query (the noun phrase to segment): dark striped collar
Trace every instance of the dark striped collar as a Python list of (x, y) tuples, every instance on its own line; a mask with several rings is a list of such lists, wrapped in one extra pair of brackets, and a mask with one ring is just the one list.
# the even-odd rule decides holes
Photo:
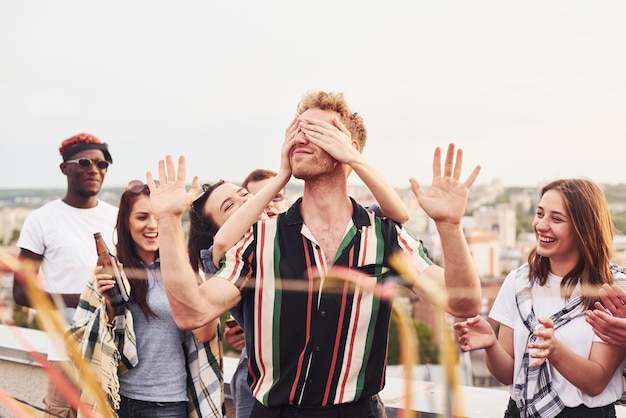
[[(304, 222), (301, 213), (302, 196), (284, 213), (285, 214), (280, 214), (278, 220), (279, 222), (283, 216), (284, 218), (284, 223), (289, 226), (294, 225), (302, 225)], [(362, 227), (371, 225), (369, 216), (367, 210), (362, 206), (357, 203), (354, 199), (350, 197), (353, 207), (353, 212), (352, 219), (354, 224), (357, 229), (361, 229)]]

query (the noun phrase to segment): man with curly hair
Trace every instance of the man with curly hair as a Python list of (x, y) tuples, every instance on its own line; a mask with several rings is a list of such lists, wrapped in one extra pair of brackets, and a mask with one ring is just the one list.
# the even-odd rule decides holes
[[(251, 417), (386, 417), (385, 409), (378, 394), (384, 386), (388, 335), (391, 316), (391, 300), (378, 298), (391, 276), (398, 275), (388, 257), (397, 252), (403, 253), (408, 267), (440, 289), (439, 293), (447, 302), (444, 308), (453, 315), (463, 317), (478, 314), (481, 304), (480, 282), (461, 225), (470, 188), (481, 167), (476, 167), (465, 182), (459, 180), (462, 168), (462, 152), (449, 144), (443, 165), (439, 148), (435, 149), (432, 185), (426, 193), (415, 179), (409, 180), (419, 203), (438, 228), (445, 260), (445, 271), (426, 256), (422, 243), (403, 226), (389, 218), (381, 218), (361, 206), (348, 195), (347, 179), (352, 170), (358, 173), (366, 162), (361, 155), (366, 139), (365, 130), (353, 129), (363, 125), (360, 116), (352, 112), (341, 93), (308, 92), (298, 106), (298, 114), (287, 129), (283, 150), (288, 156), (287, 176), (304, 180), (303, 195), (285, 212), (272, 219), (260, 221), (222, 258), (216, 274), (198, 286), (193, 269), (187, 267), (182, 215), (201, 190), (196, 176), (189, 191), (185, 187), (186, 161), (180, 156), (177, 171), (171, 155), (159, 163), (160, 186), (156, 188), (151, 173), (147, 176), (151, 191), (152, 209), (159, 223), (161, 264), (164, 282), (176, 322), (181, 327), (191, 329), (203, 325), (236, 305), (241, 312), (249, 359), (248, 379), (255, 401)], [(338, 141), (348, 141), (357, 152), (341, 153)], [(345, 278), (353, 283), (338, 284), (336, 278)]]
[[(15, 273), (13, 283), (13, 297), (17, 304), (34, 308), (25, 290), (25, 280), (34, 280), (41, 270), (44, 282), (42, 288), (51, 298), (54, 303), (59, 302), (58, 308), (69, 323), (72, 318), (82, 290), (96, 267), (97, 257), (93, 235), (100, 231), (111, 249), (117, 208), (97, 198), (109, 166), (113, 161), (107, 145), (92, 134), (80, 133), (63, 141), (58, 149), (62, 159), (60, 169), (67, 179), (67, 189), (64, 197), (47, 203), (30, 213), (25, 220), (17, 244), (20, 249), (19, 258), (25, 267)], [(76, 417), (76, 412), (51, 380), (44, 402), (47, 410), (46, 417)], [(59, 362), (69, 361), (63, 348), (51, 343), (48, 347), (48, 360), (59, 368)]]

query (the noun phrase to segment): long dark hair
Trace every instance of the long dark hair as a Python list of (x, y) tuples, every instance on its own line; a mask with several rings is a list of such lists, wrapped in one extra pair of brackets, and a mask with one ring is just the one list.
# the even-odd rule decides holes
[(131, 288), (131, 293), (130, 300), (139, 306), (148, 319), (151, 317), (158, 317), (156, 313), (151, 309), (147, 301), (148, 287), (146, 268), (137, 253), (136, 249), (136, 245), (131, 235), (129, 221), (135, 202), (142, 196), (150, 196), (149, 186), (145, 185), (140, 191), (134, 191), (136, 188), (126, 190), (121, 196), (119, 206), (116, 226), (117, 234), (117, 242), (116, 247), (118, 260), (123, 264), (124, 270), (129, 280)]
[[(597, 290), (605, 283), (611, 284), (614, 280), (613, 275), (610, 270), (610, 264), (614, 255), (613, 239), (614, 227), (607, 201), (600, 187), (591, 180), (583, 179), (560, 179), (547, 184), (541, 191), (540, 196), (551, 190), (557, 190), (563, 197), (566, 209), (572, 221), (576, 240), (581, 256), (576, 266), (566, 274), (561, 283), (561, 293), (566, 299), (570, 297), (576, 285), (580, 281), (583, 290), (584, 306), (590, 308), (598, 298)], [(549, 258), (538, 255), (536, 247), (528, 255), (529, 273), (530, 282), (537, 282), (541, 285), (545, 285), (550, 271), (550, 265)]]
[(203, 211), (206, 202), (213, 191), (219, 186), (225, 183), (224, 179), (211, 184), (203, 184), (201, 193), (194, 201), (191, 206), (189, 213), (190, 228), (188, 236), (188, 253), (190, 264), (195, 271), (198, 271), (202, 266), (200, 255), (200, 250), (210, 248), (213, 244), (215, 235), (219, 229), (219, 227), (211, 216)]

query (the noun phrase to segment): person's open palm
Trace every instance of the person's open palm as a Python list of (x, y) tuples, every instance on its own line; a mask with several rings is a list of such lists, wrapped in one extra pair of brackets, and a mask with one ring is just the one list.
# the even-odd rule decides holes
[(462, 172), (463, 153), (461, 149), (456, 150), (456, 162), (455, 158), (455, 145), (451, 143), (448, 147), (442, 175), (441, 164), (441, 148), (437, 147), (434, 154), (433, 165), (433, 179), (430, 187), (426, 193), (415, 178), (410, 178), (411, 188), (417, 199), (419, 204), (429, 217), (436, 222), (444, 222), (459, 225), (465, 212), (470, 188), (479, 174), (481, 167), (477, 165), (464, 183), (459, 180)]
[(470, 351), (480, 349), (484, 349), (492, 346), (496, 343), (497, 338), (493, 329), (486, 319), (479, 315), (477, 315), (464, 321), (455, 323), (454, 328), (458, 335), (458, 340), (461, 351)]
[(178, 160), (178, 170), (176, 170), (172, 156), (167, 155), (165, 161), (160, 159), (158, 167), (159, 175), (158, 184), (154, 179), (152, 173), (148, 172), (146, 176), (148, 185), (150, 189), (150, 197), (151, 209), (156, 219), (158, 220), (168, 216), (181, 216), (184, 211), (187, 210), (198, 194), (201, 189), (197, 175), (193, 178), (191, 187), (188, 191), (185, 184), (186, 176), (186, 162), (184, 156), (180, 156)]

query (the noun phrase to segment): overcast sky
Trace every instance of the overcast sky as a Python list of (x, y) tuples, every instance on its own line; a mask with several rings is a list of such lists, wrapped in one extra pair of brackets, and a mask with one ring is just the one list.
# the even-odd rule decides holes
[(603, 183), (626, 183), (626, 1), (392, 1), (341, 0), (139, 1), (0, 0), (0, 188), (66, 187), (65, 177), (60, 173), (58, 147), (62, 139), (86, 130), (109, 144), (114, 159), (105, 184), (118, 187), (157, 169), (157, 162), (167, 154), (187, 156), (189, 172), (208, 182), (220, 178), (240, 182), (252, 168), (278, 168), (280, 145), (298, 102), (307, 89), (343, 92), (352, 108), (363, 116), (370, 136), (364, 154), (396, 187), (406, 187), (411, 176), (429, 185), (433, 148), (455, 142), (465, 150), (467, 175), (476, 163), (484, 166), (478, 183), (499, 179), (507, 186), (540, 184), (558, 177), (585, 176)]

